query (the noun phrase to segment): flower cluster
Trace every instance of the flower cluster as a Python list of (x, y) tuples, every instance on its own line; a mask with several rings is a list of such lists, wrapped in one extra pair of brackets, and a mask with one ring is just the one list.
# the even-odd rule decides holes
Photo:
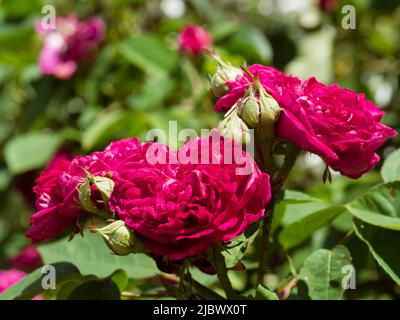
[(77, 63), (88, 56), (104, 39), (105, 31), (105, 25), (102, 19), (97, 17), (93, 17), (85, 22), (79, 20), (74, 14), (67, 17), (57, 17), (55, 29), (44, 28), (40, 20), (36, 25), (36, 32), (44, 37), (43, 45), (39, 59), (39, 67), (43, 74), (52, 75), (61, 79), (68, 79), (74, 74), (77, 68)]
[[(384, 113), (362, 94), (358, 94), (348, 89), (343, 89), (335, 84), (330, 86), (322, 84), (312, 77), (304, 81), (298, 78), (286, 75), (273, 68), (260, 65), (252, 65), (247, 69), (257, 78), (264, 88), (278, 103), (282, 110), (276, 125), (276, 136), (296, 145), (302, 149), (319, 155), (332, 168), (351, 178), (357, 178), (366, 172), (371, 171), (379, 160), (379, 156), (375, 152), (387, 139), (396, 135), (396, 131), (380, 123), (382, 117)], [(215, 106), (216, 111), (225, 112), (241, 101), (249, 88), (249, 84), (254, 83), (254, 77), (247, 74), (228, 80), (229, 92), (218, 100)]]
[[(123, 242), (132, 246), (137, 242), (131, 239), (131, 231), (154, 256), (167, 256), (174, 261), (199, 255), (214, 244), (228, 241), (240, 234), (251, 224), (261, 219), (270, 198), (269, 176), (259, 170), (252, 158), (233, 142), (226, 139), (217, 133), (206, 137), (187, 142), (177, 151), (170, 150), (167, 146), (156, 142), (140, 143), (137, 138), (119, 140), (112, 143), (104, 151), (85, 156), (79, 156), (70, 161), (60, 160), (41, 174), (34, 189), (37, 196), (37, 211), (30, 219), (32, 226), (26, 235), (36, 242), (57, 236), (69, 227), (75, 229), (80, 227), (79, 221), (88, 216), (88, 212), (107, 211), (116, 222), (104, 228), (97, 229), (106, 240), (115, 239), (115, 233), (110, 237), (110, 232), (118, 232), (120, 237), (114, 252), (123, 255), (128, 252), (119, 245)], [(105, 198), (100, 179), (112, 180), (112, 191)], [(88, 176), (91, 177), (89, 205), (82, 195)], [(249, 174), (238, 175), (235, 170), (244, 164), (250, 166)], [(119, 220), (123, 221), (129, 230), (124, 229)], [(231, 155), (239, 148), (240, 155)], [(226, 158), (241, 158), (232, 162)], [(113, 251), (113, 243), (108, 242), (109, 246)], [(190, 157), (193, 161), (186, 161)]]

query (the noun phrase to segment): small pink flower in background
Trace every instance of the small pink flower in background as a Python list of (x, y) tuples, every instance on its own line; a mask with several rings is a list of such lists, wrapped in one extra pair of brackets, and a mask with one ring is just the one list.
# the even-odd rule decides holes
[[(320, 155), (330, 167), (351, 178), (356, 178), (373, 169), (380, 157), (374, 152), (388, 139), (397, 135), (396, 131), (380, 123), (382, 117), (384, 113), (370, 101), (366, 99), (364, 94), (359, 94), (348, 89), (344, 89), (334, 84), (329, 86), (318, 82), (314, 77), (305, 81), (292, 76), (288, 76), (273, 68), (260, 65), (253, 65), (248, 68), (254, 75), (258, 74), (261, 83), (267, 92), (273, 96), (282, 108), (282, 112), (276, 126), (276, 135), (298, 146), (302, 149)], [(215, 111), (224, 112), (230, 109), (243, 95), (252, 80), (248, 74), (228, 83), (230, 92), (218, 100), (215, 106)]]
[(128, 227), (132, 228), (143, 241), (146, 247), (155, 255), (165, 255), (174, 260), (179, 260), (197, 255), (216, 243), (229, 241), (241, 233), (251, 224), (261, 219), (264, 214), (266, 205), (270, 198), (269, 176), (259, 170), (252, 158), (242, 150), (240, 156), (252, 167), (248, 175), (236, 175), (236, 170), (242, 160), (229, 164), (225, 157), (232, 149), (226, 152), (225, 148), (233, 147), (232, 142), (226, 144), (224, 138), (214, 139), (208, 137), (185, 143), (179, 152), (183, 150), (198, 150), (198, 157), (209, 155), (209, 163), (198, 161), (192, 161), (197, 163), (188, 163), (180, 161), (177, 165), (142, 165), (138, 166), (136, 160), (126, 162), (119, 172), (119, 178), (110, 199), (111, 210), (115, 211)]
[(210, 34), (206, 30), (199, 26), (193, 25), (187, 25), (180, 33), (177, 40), (179, 49), (182, 53), (186, 54), (195, 55), (199, 55), (203, 49), (208, 48), (212, 45), (212, 38)]
[(45, 38), (43, 44), (39, 59), (39, 67), (44, 74), (51, 75), (61, 79), (68, 79), (74, 74), (77, 68), (77, 63), (86, 57), (103, 41), (105, 34), (105, 25), (102, 18), (94, 17), (85, 22), (81, 21), (74, 15), (70, 15), (67, 17), (58, 17), (56, 21), (56, 30), (43, 28), (40, 21), (36, 23), (36, 31)]
[(17, 255), (11, 258), (9, 261), (10, 266), (17, 269), (22, 270), (29, 272), (34, 270), (38, 268), (43, 265), (43, 262), (40, 255), (38, 251), (34, 245), (30, 245), (24, 249)]

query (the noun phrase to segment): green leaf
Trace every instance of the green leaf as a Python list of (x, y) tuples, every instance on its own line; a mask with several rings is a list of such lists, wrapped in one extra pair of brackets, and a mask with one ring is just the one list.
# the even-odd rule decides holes
[(324, 226), (325, 225), (337, 216), (345, 211), (345, 207), (341, 206), (334, 206), (313, 213), (304, 217), (285, 227), (279, 236), (279, 240), (285, 250), (286, 250), (300, 244), (312, 235), (314, 231)]
[(57, 290), (56, 296), (56, 300), (67, 300), (72, 291), (76, 288), (82, 284), (82, 282), (80, 281), (69, 281), (65, 283), (64, 283), (58, 291)]
[(152, 35), (139, 36), (141, 37), (127, 39), (122, 42), (120, 46), (120, 52), (126, 59), (137, 67), (148, 73), (169, 73), (177, 66), (178, 60), (177, 54), (166, 46), (164, 42), (157, 37)]
[(86, 282), (75, 288), (72, 291), (68, 297), (68, 300), (120, 300), (120, 292), (118, 286), (114, 282), (109, 279), (103, 280), (95, 280)]
[(399, 253), (400, 243), (400, 232), (398, 231), (389, 230), (367, 224), (360, 220), (354, 218), (354, 229), (356, 234), (368, 247), (370, 251), (378, 263), (389, 275), (397, 284), (400, 284), (400, 257)]
[(259, 29), (252, 27), (242, 27), (235, 35), (231, 37), (226, 45), (227, 49), (232, 52), (242, 54), (252, 60), (267, 63), (272, 60), (273, 52), (270, 43), (267, 38)]
[(263, 285), (259, 285), (255, 291), (255, 299), (258, 300), (279, 300), (278, 296), (273, 292), (268, 289), (264, 286)]
[(399, 149), (390, 154), (387, 158), (383, 164), (381, 171), (381, 175), (384, 182), (391, 182), (393, 181), (400, 180), (400, 149)]
[(356, 199), (346, 206), (346, 207), (351, 214), (361, 220), (368, 223), (380, 227), (400, 231), (400, 181), (398, 182), (391, 182), (379, 185), (373, 188), (366, 194)]
[(57, 150), (62, 142), (60, 136), (56, 134), (47, 132), (31, 132), (15, 137), (6, 144), (4, 148), (4, 155), (6, 163), (10, 171), (14, 174), (18, 174), (42, 167), (48, 162)]
[(349, 252), (345, 246), (336, 246), (333, 250), (319, 249), (307, 257), (301, 270), (300, 271), (300, 279), (304, 281), (308, 288), (308, 293), (311, 299), (316, 300), (336, 300), (342, 298), (344, 290), (342, 286), (342, 281), (345, 275), (342, 271), (343, 266), (351, 265), (351, 257)]
[(69, 242), (65, 238), (49, 244), (44, 244), (38, 247), (45, 264), (61, 261), (67, 261), (76, 265), (83, 275), (95, 275), (101, 278), (106, 277), (118, 270), (123, 269), (131, 279), (139, 279), (154, 276), (159, 272), (153, 260), (144, 254), (134, 254), (122, 257), (110, 254), (101, 237), (101, 236), (87, 232), (84, 237), (78, 236)]
[[(30, 299), (44, 292), (45, 290), (42, 286), (42, 279), (49, 273), (42, 273), (42, 268), (39, 268), (15, 284), (7, 290), (4, 293), (0, 294), (0, 300), (28, 299)], [(79, 278), (81, 276), (79, 271), (76, 266), (70, 263), (64, 262), (58, 262), (51, 265), (55, 268), (56, 280), (56, 285), (58, 286), (65, 282), (75, 278)]]
[(27, 42), (29, 42), (33, 32), (33, 19), (29, 18), (30, 19), (25, 19), (22, 23), (14, 24), (16, 23), (11, 24), (7, 24), (1, 23), (0, 30), (0, 46), (4, 49), (15, 50), (22, 49), (24, 44), (26, 45)]
[(123, 270), (118, 270), (112, 274), (110, 278), (118, 287), (120, 291), (124, 290), (127, 285), (128, 285), (129, 279), (127, 273)]

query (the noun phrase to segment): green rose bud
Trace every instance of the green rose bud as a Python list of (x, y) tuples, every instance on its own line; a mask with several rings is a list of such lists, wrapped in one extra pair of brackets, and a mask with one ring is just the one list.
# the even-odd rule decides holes
[(255, 82), (257, 90), (257, 94), (251, 86), (247, 95), (238, 105), (238, 115), (249, 127), (258, 131), (266, 133), (270, 135), (273, 134), (275, 124), (279, 117), (281, 110), (280, 106), (274, 98), (266, 92), (262, 85), (261, 86), (256, 78)]
[(117, 220), (101, 228), (97, 228), (93, 226), (89, 227), (89, 230), (100, 234), (107, 245), (113, 254), (121, 256), (125, 256), (132, 253), (143, 252), (145, 251), (143, 246), (139, 240), (136, 237), (132, 230), (128, 228), (122, 220)]

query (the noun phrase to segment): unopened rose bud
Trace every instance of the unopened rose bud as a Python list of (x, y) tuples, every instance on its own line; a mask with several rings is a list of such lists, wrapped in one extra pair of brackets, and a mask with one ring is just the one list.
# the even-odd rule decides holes
[(120, 256), (125, 256), (132, 253), (139, 252), (137, 246), (139, 243), (136, 238), (132, 230), (128, 228), (122, 220), (117, 220), (103, 227), (99, 228), (94, 227), (90, 227), (90, 231), (93, 232), (99, 233), (111, 251), (113, 253)]
[(212, 77), (210, 83), (211, 90), (213, 94), (217, 99), (229, 92), (229, 87), (227, 84), (228, 81), (234, 81), (238, 76), (242, 76), (243, 74), (242, 70), (231, 65), (221, 60), (221, 58), (214, 52), (210, 50), (206, 50), (206, 53), (211, 57), (217, 62), (217, 68), (216, 72)]
[(239, 143), (244, 147), (251, 142), (251, 136), (250, 131), (248, 127), (244, 121), (237, 115), (237, 107), (233, 108), (226, 114), (224, 119), (219, 123), (218, 128), (223, 136), (229, 139), (234, 140)]

